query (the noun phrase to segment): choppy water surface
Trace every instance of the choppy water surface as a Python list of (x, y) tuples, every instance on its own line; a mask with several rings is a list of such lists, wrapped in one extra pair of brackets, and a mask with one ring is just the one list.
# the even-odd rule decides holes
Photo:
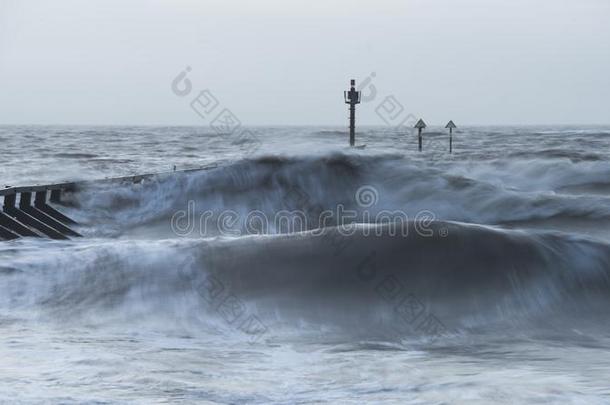
[(139, 183), (89, 183), (68, 197), (62, 211), (77, 220), (83, 237), (63, 242), (26, 238), (0, 244), (0, 402), (123, 403), (127, 402), (272, 403), (610, 403), (610, 336), (608, 308), (610, 301), (610, 127), (461, 128), (454, 136), (454, 154), (448, 155), (448, 137), (441, 128), (431, 128), (426, 135), (423, 153), (418, 153), (415, 136), (384, 128), (363, 128), (357, 140), (367, 148), (349, 150), (344, 129), (309, 127), (252, 128), (257, 138), (215, 133), (204, 128), (170, 127), (0, 127), (3, 156), (0, 185), (29, 185), (206, 167), (203, 171), (172, 173)]

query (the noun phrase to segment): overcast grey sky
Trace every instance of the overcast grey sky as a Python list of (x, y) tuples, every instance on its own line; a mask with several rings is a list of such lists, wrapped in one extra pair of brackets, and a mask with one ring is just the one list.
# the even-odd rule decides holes
[[(323, 0), (0, 0), (0, 123), (67, 124), (205, 124), (188, 105), (199, 90), (208, 89), (245, 124), (345, 124), (347, 113), (342, 94), (352, 76), (360, 81), (375, 72), (376, 99), (359, 107), (360, 124), (383, 124), (373, 110), (386, 97), (393, 94), (409, 112), (434, 124), (443, 124), (450, 119), (462, 124), (610, 124), (610, 0)], [(171, 81), (187, 66), (191, 67), (192, 94), (181, 98), (171, 92)]]

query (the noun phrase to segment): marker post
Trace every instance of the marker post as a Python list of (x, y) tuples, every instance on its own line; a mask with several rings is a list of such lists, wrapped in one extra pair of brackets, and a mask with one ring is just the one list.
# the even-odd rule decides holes
[(350, 113), (349, 120), (350, 142), (351, 147), (355, 146), (355, 106), (360, 103), (361, 99), (361, 92), (355, 89), (355, 81), (353, 78), (350, 83), (351, 87), (349, 91), (344, 91), (344, 99), (346, 104), (349, 104), (349, 109)]
[(423, 120), (421, 119), (415, 124), (414, 128), (418, 129), (418, 149), (420, 153), (422, 150), (422, 132), (427, 126)]
[(454, 128), (458, 128), (457, 127), (451, 119), (448, 124), (447, 124), (445, 128), (448, 128), (450, 132), (450, 139), (449, 137), (450, 143), (450, 148), (449, 150), (451, 154), (452, 152), (452, 132)]

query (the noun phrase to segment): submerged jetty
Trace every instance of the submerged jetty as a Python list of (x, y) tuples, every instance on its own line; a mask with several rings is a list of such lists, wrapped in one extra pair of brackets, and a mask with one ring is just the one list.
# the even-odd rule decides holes
[(58, 210), (57, 206), (66, 205), (62, 201), (62, 195), (69, 193), (73, 193), (90, 185), (95, 185), (107, 183), (128, 184), (137, 184), (147, 179), (157, 179), (177, 174), (211, 169), (218, 166), (212, 165), (203, 167), (137, 175), (95, 180), (90, 180), (43, 185), (19, 187), (8, 187), (0, 190), (0, 196), (3, 200), (3, 205), (0, 214), (0, 240), (11, 240), (23, 237), (33, 237), (48, 238), (58, 240), (65, 240), (82, 236), (72, 228), (78, 223)]
[(53, 239), (67, 239), (81, 236), (69, 227), (77, 223), (49, 204), (61, 204), (61, 197), (63, 192), (74, 190), (76, 183), (59, 184), (23, 187), (13, 187), (0, 190), (0, 195), (5, 200), (0, 215), (0, 239), (9, 240), (21, 237), (47, 237)]

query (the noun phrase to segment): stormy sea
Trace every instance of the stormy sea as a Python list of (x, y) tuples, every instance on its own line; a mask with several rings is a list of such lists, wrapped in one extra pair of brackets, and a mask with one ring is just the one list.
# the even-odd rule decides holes
[[(0, 132), (3, 147), (0, 186), (26, 186), (79, 181), (54, 207), (78, 223), (71, 227), (83, 236), (63, 240), (29, 237), (0, 241), (0, 403), (70, 403), (339, 404), (502, 404), (523, 403), (610, 404), (610, 127), (462, 127), (453, 132), (452, 154), (446, 129), (431, 127), (424, 133), (423, 152), (418, 152), (417, 135), (408, 130), (380, 127), (359, 127), (356, 148), (349, 148), (345, 127), (253, 127), (239, 133), (224, 133), (201, 127), (88, 127), (2, 126)], [(138, 179), (102, 180), (146, 173), (162, 173)]]

